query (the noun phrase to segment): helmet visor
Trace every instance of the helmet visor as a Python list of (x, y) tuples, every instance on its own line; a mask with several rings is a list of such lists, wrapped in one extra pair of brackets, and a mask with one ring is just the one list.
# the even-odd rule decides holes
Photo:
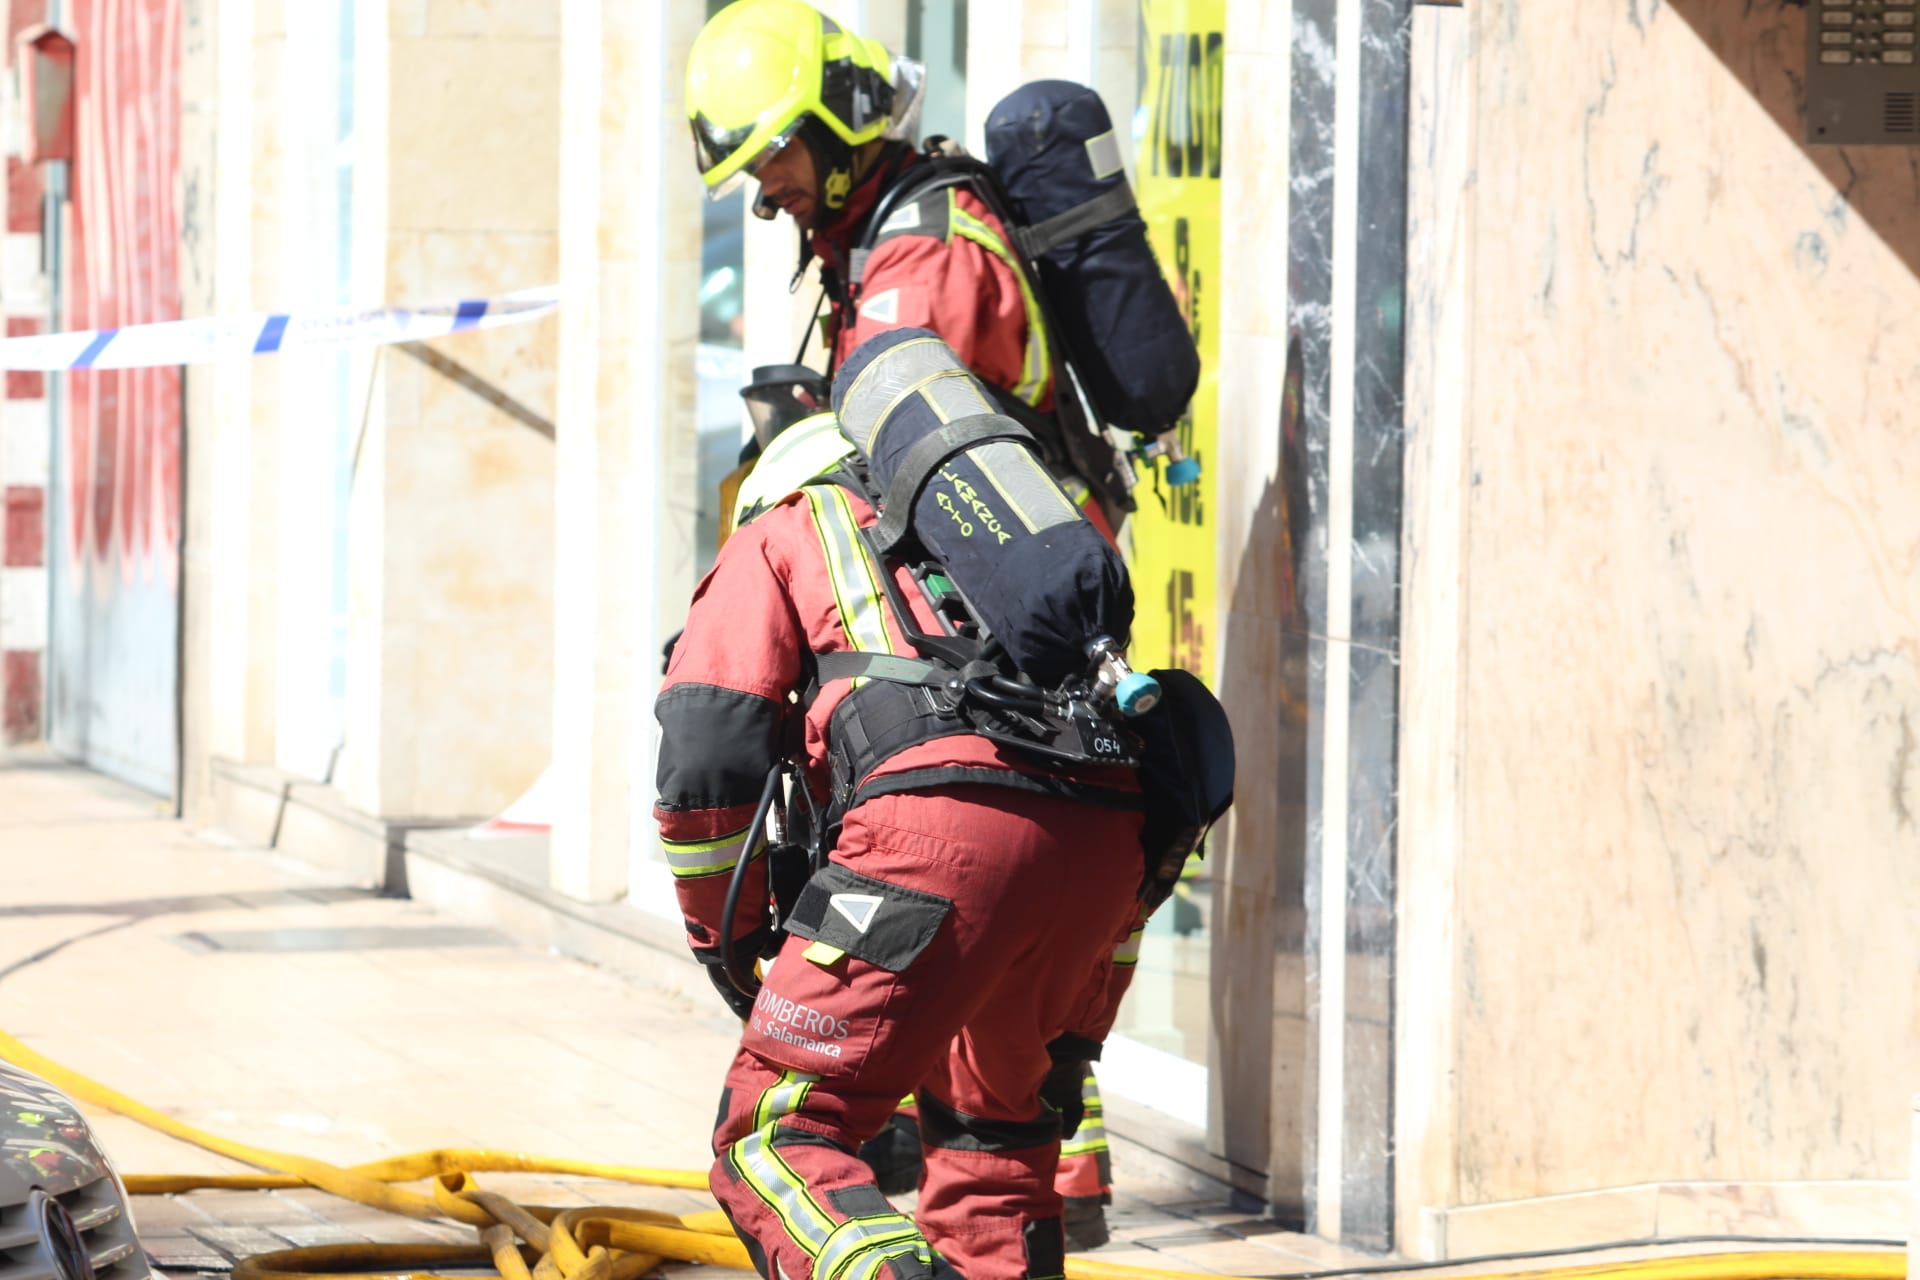
[(690, 120), (695, 148), (696, 167), (709, 186), (709, 199), (717, 201), (737, 191), (749, 177), (757, 178), (761, 165), (792, 142), (804, 118), (796, 119), (771, 137), (743, 162), (738, 159), (740, 152), (753, 144), (760, 125), (753, 123), (729, 130), (720, 128), (702, 113)]

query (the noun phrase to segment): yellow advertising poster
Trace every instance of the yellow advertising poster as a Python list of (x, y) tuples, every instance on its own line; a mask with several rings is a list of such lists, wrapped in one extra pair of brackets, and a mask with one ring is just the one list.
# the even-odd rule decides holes
[(1140, 110), (1136, 119), (1136, 193), (1153, 248), (1181, 306), (1200, 353), (1202, 370), (1198, 391), (1178, 428), (1181, 449), (1201, 464), (1201, 479), (1179, 488), (1167, 485), (1164, 463), (1143, 474), (1134, 494), (1140, 508), (1130, 520), (1130, 564), (1137, 604), (1131, 659), (1136, 667), (1179, 666), (1212, 681), (1215, 652), (1218, 389), (1221, 153), (1226, 0), (1141, 0)]

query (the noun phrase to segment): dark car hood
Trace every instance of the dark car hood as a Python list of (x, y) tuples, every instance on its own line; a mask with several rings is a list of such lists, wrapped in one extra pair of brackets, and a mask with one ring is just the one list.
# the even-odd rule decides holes
[(0, 1205), (21, 1203), (35, 1186), (56, 1196), (94, 1181), (108, 1171), (108, 1165), (80, 1111), (67, 1097), (44, 1080), (0, 1060)]

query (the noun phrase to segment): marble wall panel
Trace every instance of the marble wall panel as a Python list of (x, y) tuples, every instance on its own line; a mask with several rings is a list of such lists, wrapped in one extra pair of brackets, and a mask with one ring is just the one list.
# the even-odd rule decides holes
[(1920, 433), (1913, 430), (1920, 338), (1920, 181), (1907, 150), (1803, 148), (1788, 107), (1803, 48), (1800, 7), (1669, 5), (1472, 8), (1476, 175), (1468, 398), (1457, 968), (1458, 1197), (1466, 1205), (1669, 1178), (1754, 1180), (1882, 1178), (1904, 1174), (1920, 963), (1920, 628)]
[(1397, 1248), (1417, 1256), (1438, 1257), (1445, 1243), (1430, 1237), (1421, 1207), (1455, 1202), (1453, 1057), (1457, 974), (1455, 874), (1460, 842), (1461, 693), (1459, 668), (1466, 479), (1463, 427), (1471, 202), (1471, 72), (1466, 11), (1422, 5), (1414, 10), (1409, 133), (1405, 516), (1402, 542), (1403, 592), (1400, 767), (1399, 884), (1395, 1089)]
[[(1277, 939), (1290, 932), (1298, 961), (1304, 812), (1283, 802), (1282, 778), (1304, 767), (1303, 638), (1298, 611), (1281, 421), (1286, 364), (1286, 236), (1278, 234), (1287, 205), (1288, 52), (1247, 36), (1259, 28), (1259, 5), (1228, 4), (1220, 212), (1223, 273), (1219, 296), (1218, 553), (1218, 686), (1233, 722), (1242, 782), (1229, 823), (1211, 845), (1216, 912), (1212, 938), (1213, 1039), (1209, 1051), (1213, 1146), (1253, 1189), (1271, 1198), (1277, 1185), (1286, 1213), (1299, 1217), (1300, 1083), (1305, 1001), (1300, 965), (1275, 966)], [(1248, 1007), (1274, 1010), (1270, 1025), (1231, 1014)], [(1101, 22), (1118, 21), (1107, 4)]]

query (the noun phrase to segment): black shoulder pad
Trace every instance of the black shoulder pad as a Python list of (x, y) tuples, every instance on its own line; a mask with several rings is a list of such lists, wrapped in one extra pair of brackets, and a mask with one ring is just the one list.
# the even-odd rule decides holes
[(876, 246), (888, 240), (902, 236), (922, 236), (935, 238), (945, 243), (951, 238), (951, 188), (944, 186), (937, 187), (896, 207), (874, 231), (871, 237), (871, 245)]
[(756, 802), (778, 754), (782, 707), (766, 697), (707, 684), (687, 683), (668, 688), (655, 702), (655, 715), (662, 729), (656, 772), (659, 805), (668, 811), (723, 809)]

